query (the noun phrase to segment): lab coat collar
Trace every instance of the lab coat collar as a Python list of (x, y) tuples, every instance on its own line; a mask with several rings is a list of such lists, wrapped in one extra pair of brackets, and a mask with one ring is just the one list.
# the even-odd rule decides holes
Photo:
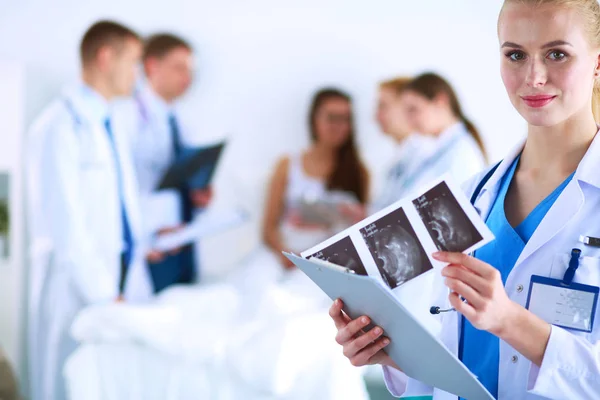
[[(600, 189), (600, 179), (597, 172), (600, 168), (600, 135), (596, 134), (595, 138), (580, 163), (571, 181), (566, 187), (541, 222), (519, 257), (515, 265), (519, 265), (558, 234), (579, 211), (585, 199), (581, 185), (581, 181)], [(482, 217), (486, 218), (496, 197), (501, 179), (523, 149), (524, 142), (517, 146), (503, 161), (485, 186), (487, 191), (484, 198), (483, 192), (478, 199)]]
[(588, 150), (580, 162), (571, 182), (565, 188), (539, 225), (517, 261), (518, 265), (530, 256), (537, 250), (547, 243), (567, 225), (570, 220), (577, 214), (583, 205), (585, 200), (585, 193), (582, 189), (580, 182), (588, 183), (596, 188), (599, 188), (598, 170), (600, 167), (600, 135), (597, 133)]
[(168, 103), (155, 92), (148, 83), (143, 83), (139, 88), (134, 95), (143, 114), (146, 119), (154, 118), (167, 121), (169, 115), (174, 114), (173, 105)]
[(93, 125), (98, 124), (103, 124), (110, 115), (110, 104), (103, 96), (90, 86), (81, 81), (65, 89), (64, 95), (75, 113), (77, 118), (81, 119), (82, 124), (86, 122)]
[(414, 155), (415, 152), (427, 154), (431, 149), (436, 147), (436, 142), (434, 138), (415, 133), (412, 133), (401, 142), (395, 145), (394, 153), (394, 160), (401, 162), (401, 161)]
[(513, 147), (507, 155), (500, 163), (500, 164), (496, 170), (488, 180), (481, 190), (475, 201), (475, 206), (480, 212), (482, 218), (486, 219), (493, 202), (499, 189), (502, 178), (516, 159), (521, 153), (525, 145), (526, 139), (522, 139), (518, 144)]
[[(600, 189), (600, 173), (597, 172), (600, 170), (600, 131), (596, 135), (584, 157), (581, 161), (574, 176), (573, 180), (587, 183)], [(492, 194), (496, 193), (501, 179), (522, 151), (527, 139), (523, 139), (514, 147), (502, 161), (497, 169), (482, 189), (477, 199), (481, 199)]]
[(453, 140), (457, 136), (468, 134), (466, 126), (461, 122), (457, 122), (444, 130), (439, 136), (437, 140), (437, 146), (440, 147), (444, 146), (447, 143)]
[(574, 176), (577, 181), (584, 182), (597, 188), (600, 188), (600, 130), (594, 138), (588, 150), (581, 161)]

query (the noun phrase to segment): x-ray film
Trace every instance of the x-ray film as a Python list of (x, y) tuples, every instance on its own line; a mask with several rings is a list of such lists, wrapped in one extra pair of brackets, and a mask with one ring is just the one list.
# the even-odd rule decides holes
[(493, 240), (493, 235), (463, 192), (449, 178), (443, 177), (409, 196), (404, 198), (301, 254), (305, 258), (315, 257), (352, 270), (358, 274), (371, 276), (381, 280), (392, 290), (396, 289), (411, 281), (416, 282), (421, 275), (433, 268), (440, 268), (446, 265), (432, 258), (433, 252), (444, 251), (469, 253)]

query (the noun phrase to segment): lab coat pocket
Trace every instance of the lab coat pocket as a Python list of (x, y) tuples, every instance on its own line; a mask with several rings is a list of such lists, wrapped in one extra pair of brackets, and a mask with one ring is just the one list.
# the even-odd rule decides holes
[[(600, 286), (600, 255), (597, 257), (581, 256), (579, 266), (575, 274), (573, 281), (578, 283), (595, 286)], [(570, 253), (561, 253), (555, 255), (553, 261), (551, 269), (551, 278), (558, 279), (562, 279), (569, 265), (570, 257), (571, 259)]]
[[(577, 270), (574, 277), (573, 282), (597, 287), (600, 286), (600, 255), (595, 257), (587, 256), (582, 256)], [(555, 254), (553, 261), (551, 271), (551, 278), (558, 279), (563, 279), (565, 273), (568, 267), (571, 256), (567, 253)], [(569, 330), (572, 334), (585, 337), (593, 343), (597, 342), (600, 338), (600, 310), (597, 303), (595, 313), (593, 329), (591, 333)]]

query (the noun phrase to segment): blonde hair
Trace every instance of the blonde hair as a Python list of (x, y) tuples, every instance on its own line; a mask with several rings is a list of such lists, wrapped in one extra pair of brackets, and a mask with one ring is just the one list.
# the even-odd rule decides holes
[[(600, 5), (598, 0), (505, 0), (502, 9), (509, 3), (519, 3), (536, 7), (548, 5), (553, 6), (569, 8), (577, 10), (584, 19), (585, 29), (588, 35), (590, 42), (595, 49), (600, 49)], [(600, 123), (600, 79), (596, 78), (593, 90), (592, 101), (592, 111), (596, 122)]]
[(380, 82), (379, 87), (381, 89), (389, 89), (393, 91), (397, 94), (400, 94), (410, 82), (411, 82), (412, 78), (403, 76), (400, 76), (395, 78), (387, 80)]

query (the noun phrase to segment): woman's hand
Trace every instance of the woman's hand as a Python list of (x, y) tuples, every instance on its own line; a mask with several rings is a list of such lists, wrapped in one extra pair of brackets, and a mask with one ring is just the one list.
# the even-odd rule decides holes
[(316, 223), (308, 222), (304, 221), (299, 213), (295, 211), (291, 211), (287, 218), (287, 222), (292, 226), (297, 229), (310, 230), (326, 230), (330, 228), (327, 224), (323, 223)]
[[(512, 301), (508, 296), (503, 284), (500, 272), (492, 266), (473, 257), (460, 253), (439, 252), (433, 255), (434, 259), (451, 264), (442, 270), (442, 275), (446, 278), (445, 285), (453, 291), (449, 296), (451, 305), (469, 320), (474, 327), (481, 330), (485, 330), (500, 337), (504, 329), (511, 325), (511, 321), (519, 305)], [(466, 302), (462, 301), (459, 296), (465, 298)]]
[(383, 330), (379, 327), (375, 327), (366, 333), (362, 330), (371, 322), (369, 317), (363, 316), (355, 320), (351, 320), (342, 310), (343, 304), (341, 300), (337, 299), (330, 308), (329, 313), (334, 322), (338, 332), (336, 336), (336, 340), (338, 344), (342, 345), (344, 356), (350, 360), (351, 364), (358, 367), (367, 365), (378, 364), (389, 366), (399, 369), (387, 354), (382, 349), (390, 343), (388, 338), (383, 336)]
[[(453, 291), (450, 295), (450, 301), (453, 307), (470, 321), (473, 326), (479, 329), (488, 331), (501, 339), (539, 367), (542, 363), (552, 327), (546, 322), (509, 298), (505, 290), (500, 273), (497, 269), (486, 263), (461, 253), (447, 253), (443, 252), (433, 254), (434, 259), (451, 264), (442, 270), (442, 275), (446, 277), (446, 285)], [(460, 301), (459, 295), (465, 298), (467, 302)]]
[(190, 199), (195, 208), (206, 208), (211, 202), (213, 198), (213, 190), (211, 186), (204, 189), (194, 189), (190, 191)]

